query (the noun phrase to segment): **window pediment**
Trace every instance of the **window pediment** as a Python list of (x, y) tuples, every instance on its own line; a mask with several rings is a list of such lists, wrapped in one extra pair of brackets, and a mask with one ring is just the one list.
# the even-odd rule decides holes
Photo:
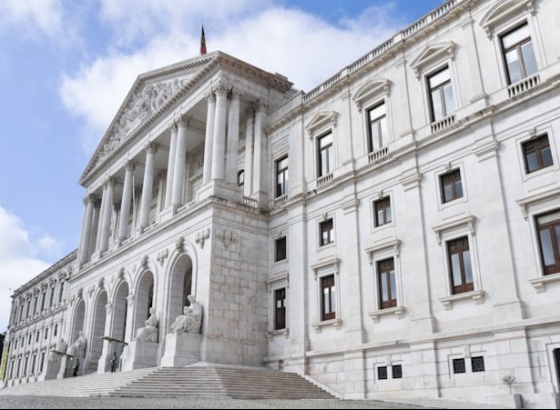
[(379, 95), (381, 96), (385, 96), (390, 94), (390, 89), (391, 83), (388, 79), (382, 78), (376, 78), (362, 85), (355, 93), (352, 99), (356, 105), (359, 111), (361, 112), (364, 101), (374, 98)]
[(488, 37), (492, 36), (494, 27), (501, 22), (505, 20), (510, 20), (518, 13), (522, 13), (524, 9), (533, 14), (535, 13), (534, 0), (502, 0), (502, 1), (490, 8), (483, 18), (481, 20), (480, 25), (487, 33)]
[(418, 79), (424, 68), (438, 61), (443, 61), (449, 58), (454, 61), (456, 44), (450, 41), (430, 45), (425, 48), (411, 63), (410, 65)]
[(336, 127), (337, 120), (338, 114), (336, 111), (323, 111), (316, 114), (312, 119), (305, 127), (306, 131), (311, 139), (317, 131), (317, 130), (328, 127)]

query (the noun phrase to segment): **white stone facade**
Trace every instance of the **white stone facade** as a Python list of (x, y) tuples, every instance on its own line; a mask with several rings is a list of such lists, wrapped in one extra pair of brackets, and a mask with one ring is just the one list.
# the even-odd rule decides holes
[[(450, 0), (308, 93), (298, 93), (282, 75), (268, 73), (218, 51), (139, 76), (81, 178), (86, 195), (81, 243), (68, 272), (68, 302), (63, 308), (64, 336), (71, 343), (82, 329), (89, 341), (82, 372), (108, 372), (111, 354), (132, 340), (154, 305), (160, 321), (155, 363), (175, 363), (164, 350), (170, 326), (191, 292), (204, 308), (199, 360), (215, 363), (269, 367), (308, 375), (348, 398), (442, 397), (508, 405), (520, 396), (525, 407), (558, 408), (560, 398), (560, 248), (560, 156), (560, 44), (556, 38), (560, 3), (555, 0)], [(10, 342), (34, 326), (15, 317), (10, 324)], [(36, 286), (31, 282), (14, 295), (14, 310)], [(544, 244), (543, 228), (558, 235)], [(516, 377), (511, 389), (501, 380), (508, 375)], [(8, 373), (7, 386), (22, 381)], [(25, 353), (10, 350), (11, 362)]]

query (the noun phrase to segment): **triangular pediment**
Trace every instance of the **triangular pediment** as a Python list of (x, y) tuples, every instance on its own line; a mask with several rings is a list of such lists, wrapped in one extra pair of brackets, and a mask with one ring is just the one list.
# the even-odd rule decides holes
[(433, 64), (438, 61), (442, 61), (449, 58), (454, 60), (455, 47), (455, 43), (448, 41), (450, 42), (445, 42), (428, 45), (410, 64), (414, 71), (416, 76), (418, 77), (424, 68)]
[(220, 68), (271, 88), (286, 92), (291, 89), (292, 84), (283, 76), (266, 72), (222, 52), (217, 51), (142, 74), (137, 78), (103, 137), (80, 179), (82, 184), (104, 164), (130, 144), (135, 137), (165, 114), (170, 112), (182, 98), (205, 81)]
[(529, 12), (534, 13), (534, 0), (502, 0), (490, 8), (481, 20), (480, 25), (485, 30), (490, 38), (495, 26), (505, 21), (511, 20), (516, 17), (517, 14), (525, 12)]
[(391, 82), (387, 79), (378, 77), (371, 80), (359, 87), (352, 98), (352, 99), (357, 106), (360, 111), (363, 105), (367, 101), (375, 98), (378, 96), (382, 96), (389, 95)]
[(305, 128), (311, 138), (317, 129), (321, 129), (330, 126), (336, 126), (336, 123), (338, 115), (337, 111), (321, 111), (314, 116), (308, 123)]

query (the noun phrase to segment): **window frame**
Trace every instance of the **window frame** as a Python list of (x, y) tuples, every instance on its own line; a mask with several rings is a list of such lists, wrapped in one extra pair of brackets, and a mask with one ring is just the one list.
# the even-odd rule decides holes
[[(374, 228), (379, 228), (393, 223), (393, 213), (392, 199), (390, 195), (387, 195), (373, 201), (373, 210)], [(388, 202), (388, 206), (386, 206), (381, 209), (383, 212), (383, 221), (379, 221), (379, 211), (380, 205), (384, 205), (383, 202)], [(387, 209), (389, 210), (390, 216), (390, 220), (388, 220), (387, 215)]]
[[(274, 240), (274, 260), (275, 262), (279, 262), (287, 260), (287, 238), (286, 236), (282, 236)], [(279, 246), (283, 241), (283, 255), (279, 255)]]
[[(471, 292), (475, 290), (474, 283), (474, 275), (472, 266), (473, 264), (469, 240), (468, 235), (446, 241), (446, 245), (448, 261), (448, 272), (451, 288), (451, 294), (455, 295), (463, 293)], [(461, 285), (455, 285), (454, 280), (455, 275), (453, 269), (454, 263), (453, 265), (452, 256), (456, 254), (461, 255), (459, 259), (459, 265), (461, 280)], [(451, 248), (452, 244), (458, 243), (461, 241), (466, 241), (466, 248), (464, 245), (460, 248), (453, 250)], [(466, 273), (464, 252), (468, 252), (469, 266), (470, 272)], [(468, 273), (472, 279), (469, 283), (467, 280)]]
[[(284, 335), (287, 337), (289, 333), (289, 272), (283, 272), (276, 275), (267, 280), (269, 296), (269, 301), (267, 333), (267, 337), (270, 338), (280, 335)], [(276, 298), (275, 300), (276, 292), (281, 289), (285, 289), (285, 304), (284, 302), (285, 315), (284, 319), (285, 323), (285, 327), (281, 329), (276, 329)]]
[[(432, 123), (440, 121), (452, 115), (456, 112), (454, 91), (453, 90), (453, 85), (451, 75), (451, 70), (448, 64), (447, 64), (431, 72), (425, 76), (430, 112), (430, 119)], [(431, 83), (435, 77), (445, 72), (447, 72), (449, 78), (446, 80), (433, 86)], [(435, 108), (434, 94), (437, 92), (442, 113), (438, 117)], [(446, 92), (446, 87), (449, 86), (451, 91), (450, 100), (447, 99)]]
[[(559, 248), (560, 244), (558, 240), (558, 235), (554, 234), (556, 230), (560, 230), (560, 208), (547, 212), (541, 213), (534, 215), (534, 222), (537, 241), (539, 259), (540, 263), (541, 273), (543, 277), (560, 273), (560, 250)], [(550, 237), (553, 256), (555, 261), (553, 265), (545, 265), (541, 233), (544, 229), (548, 230), (552, 230)], [(558, 218), (552, 221), (541, 224), (538, 218), (544, 218), (558, 213)]]
[[(536, 135), (536, 136), (528, 140), (521, 142), (521, 149), (523, 156), (523, 160), (525, 168), (525, 173), (529, 175), (534, 173), (545, 169), (554, 166), (553, 149), (550, 143), (550, 140), (547, 133)], [(537, 168), (533, 170), (529, 170), (528, 154), (529, 155), (533, 153), (535, 153), (537, 161)], [(548, 148), (549, 152), (550, 160), (550, 164), (546, 165), (544, 163), (542, 152), (544, 148)], [(546, 145), (542, 144), (536, 147), (532, 147), (528, 148), (527, 146), (537, 144), (538, 142), (546, 139)]]
[[(524, 20), (500, 34), (498, 35), (503, 66), (507, 83), (509, 85), (515, 84), (539, 72), (539, 66), (533, 40), (532, 34), (527, 20)], [(519, 65), (520, 74), (521, 78), (515, 81), (512, 81), (507, 59), (507, 55), (512, 51), (516, 51), (518, 65)], [(521, 47), (527, 44), (531, 44), (531, 49), (533, 56), (535, 67), (535, 72), (528, 74), (526, 65), (524, 60), (524, 56)], [(509, 36), (522, 29), (525, 26), (528, 32), (528, 37), (523, 38), (507, 48), (504, 43), (504, 39)]]
[[(394, 257), (388, 258), (376, 261), (376, 265), (378, 288), (379, 310), (395, 307), (398, 305), (398, 298), (397, 300), (398, 290), (395, 267), (395, 262)], [(384, 300), (383, 292), (384, 286), (385, 284), (385, 289), (387, 289), (387, 300)], [(382, 266), (382, 264), (387, 264), (387, 266)]]
[[(331, 274), (323, 276), (319, 278), (321, 299), (320, 302), (321, 309), (320, 312), (320, 321), (326, 321), (336, 319), (337, 309), (337, 290), (335, 274), (331, 272)], [(328, 293), (328, 300), (326, 300), (325, 293)], [(327, 310), (326, 306), (328, 301), (328, 308)], [(328, 292), (324, 291), (328, 290)]]
[[(318, 240), (319, 248), (323, 248), (327, 246), (335, 244), (335, 234), (334, 217), (328, 217), (318, 222)], [(330, 229), (324, 229), (326, 228), (330, 222)], [(324, 237), (325, 232), (327, 234), (327, 238)], [(327, 242), (324, 241), (327, 240)]]
[(237, 172), (237, 185), (240, 187), (244, 187), (245, 179), (245, 171), (246, 170), (242, 169)]
[[(317, 172), (317, 178), (325, 177), (333, 173), (335, 167), (334, 148), (334, 134), (332, 130), (330, 130), (325, 133), (323, 133), (316, 138)], [(327, 169), (323, 170), (323, 152), (327, 152), (327, 157), (326, 161)], [(321, 145), (321, 141), (330, 136), (331, 140), (329, 143), (323, 147)]]
[[(465, 193), (463, 177), (460, 166), (439, 175), (440, 198), (442, 205), (450, 203), (465, 197)], [(458, 174), (459, 178), (455, 178), (450, 181), (452, 183), (451, 188), (452, 197), (450, 199), (446, 199), (446, 189), (445, 189), (447, 185), (445, 179), (447, 178), (456, 177)], [(457, 187), (457, 180), (460, 184), (461, 190), (461, 194), (462, 195), (458, 196)]]
[[(274, 309), (273, 330), (278, 331), (286, 329), (287, 318), (286, 315), (287, 311), (286, 307), (287, 303), (287, 291), (286, 287), (280, 287), (273, 290), (274, 298), (273, 297), (274, 303)], [(282, 322), (280, 327), (279, 325), (279, 315), (278, 317), (279, 310), (282, 312)], [(283, 298), (279, 299), (278, 296), (279, 292), (283, 292)], [(278, 303), (280, 299), (282, 301), (282, 305), (279, 309)]]
[[(366, 115), (368, 143), (368, 154), (379, 150), (388, 146), (389, 140), (389, 135), (388, 112), (387, 105), (384, 99), (365, 109)], [(376, 124), (380, 141), (379, 146), (375, 149), (373, 130), (373, 125)], [(371, 116), (372, 112), (380, 108), (383, 107), (383, 113), (373, 118)]]
[[(322, 261), (311, 266), (316, 284), (316, 321), (311, 324), (317, 333), (320, 333), (323, 327), (331, 325), (337, 329), (339, 329), (342, 323), (341, 310), (341, 303), (340, 280), (339, 270), (340, 260), (335, 256), (330, 256), (322, 260)], [(323, 297), (322, 278), (328, 277), (332, 275), (334, 276), (334, 285), (335, 289), (334, 300), (334, 319), (324, 319), (323, 313)]]
[[(275, 194), (275, 198), (278, 198), (288, 194), (289, 184), (289, 176), (288, 172), (289, 168), (288, 155), (285, 155), (275, 161)], [(281, 164), (285, 161), (285, 166), (282, 168), (280, 168)]]

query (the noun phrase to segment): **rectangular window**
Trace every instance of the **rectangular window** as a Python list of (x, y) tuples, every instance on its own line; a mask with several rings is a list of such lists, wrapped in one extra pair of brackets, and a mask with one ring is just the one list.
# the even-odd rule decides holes
[(336, 315), (336, 294), (335, 279), (334, 275), (330, 275), (321, 278), (321, 320), (326, 320), (335, 319)]
[(31, 300), (28, 300), (27, 304), (26, 317), (26, 318), (30, 318), (29, 317), (31, 313)]
[(288, 158), (287, 156), (277, 161), (276, 162), (276, 184), (275, 197), (277, 198), (287, 194), (288, 192)]
[(380, 366), (377, 368), (377, 372), (378, 380), (384, 380), (388, 379), (388, 377), (387, 366)]
[(49, 338), (48, 337), (48, 332), (49, 328), (48, 327), (45, 329), (44, 338), (45, 339)]
[(55, 286), (51, 287), (50, 298), (49, 307), (52, 307), (54, 302), (55, 292), (55, 287), (53, 287)]
[(287, 246), (286, 237), (283, 237), (276, 240), (275, 241), (275, 259), (276, 263), (278, 261), (285, 260), (287, 256)]
[(392, 222), (392, 218), (391, 201), (389, 196), (374, 202), (375, 220), (375, 226), (377, 227)]
[(40, 333), (41, 332), (37, 331), (36, 336), (36, 342), (39, 342), (40, 337)]
[(475, 290), (474, 289), (469, 243), (467, 237), (463, 237), (458, 239), (450, 241), (447, 244), (452, 291), (453, 294), (457, 294)]
[(41, 308), (40, 312), (44, 311), (46, 302), (46, 296), (47, 294), (45, 289), (42, 293)]
[(240, 187), (244, 186), (244, 182), (245, 176), (244, 170), (239, 170), (237, 176), (237, 182)]
[(383, 103), (369, 110), (368, 109), (369, 132), (369, 152), (373, 152), (378, 150), (386, 145), (388, 136), (386, 112), (385, 104)]
[(484, 357), (480, 356), (481, 357), (472, 357), (471, 360), (472, 372), (485, 372)]
[(64, 282), (60, 282), (59, 300), (58, 303), (60, 304), (62, 302), (64, 289)]
[(459, 169), (455, 170), (440, 176), (441, 189), (442, 195), (442, 202), (445, 203), (452, 201), (459, 198), (463, 197), (463, 193), (461, 175)]
[(274, 320), (275, 326), (275, 330), (284, 329), (286, 328), (286, 288), (276, 289), (274, 293), (275, 295), (275, 316)]
[(324, 246), (326, 245), (334, 242), (334, 234), (333, 219), (331, 218), (319, 223), (319, 227), (320, 233), (320, 246)]
[(379, 291), (380, 307), (382, 309), (393, 307), (397, 306), (396, 286), (396, 282), (394, 266), (394, 258), (387, 259), (377, 262), (378, 282)]
[(553, 165), (552, 155), (547, 134), (532, 140), (528, 141), (522, 144), (526, 170), (527, 174)]
[(502, 50), (509, 84), (515, 83), (537, 72), (537, 66), (529, 30), (528, 26), (526, 23), (501, 36)]
[(57, 336), (58, 326), (58, 324), (55, 324), (54, 330), (53, 332), (53, 336)]
[(332, 133), (328, 133), (322, 137), (318, 138), (318, 177), (326, 176), (331, 173), (334, 168), (333, 138)]
[(438, 121), (452, 114), (454, 111), (453, 93), (451, 83), (449, 68), (445, 66), (445, 68), (428, 77), (428, 83), (431, 111), (431, 121), (433, 122)]
[(393, 365), (392, 368), (392, 378), (395, 379), (401, 379), (402, 377), (402, 365)]
[(544, 274), (560, 273), (560, 210), (555, 210), (557, 211), (543, 215), (537, 217), (537, 226), (541, 261), (543, 266)]
[(41, 360), (39, 373), (42, 374), (43, 372), (45, 360), (45, 352), (41, 352)]
[(453, 359), (453, 373), (455, 374), (466, 373), (465, 359), (463, 358), (459, 358), (461, 359)]
[(39, 295), (37, 295), (36, 297), (35, 295), (34, 302), (34, 314), (35, 316), (38, 312), (39, 304)]

